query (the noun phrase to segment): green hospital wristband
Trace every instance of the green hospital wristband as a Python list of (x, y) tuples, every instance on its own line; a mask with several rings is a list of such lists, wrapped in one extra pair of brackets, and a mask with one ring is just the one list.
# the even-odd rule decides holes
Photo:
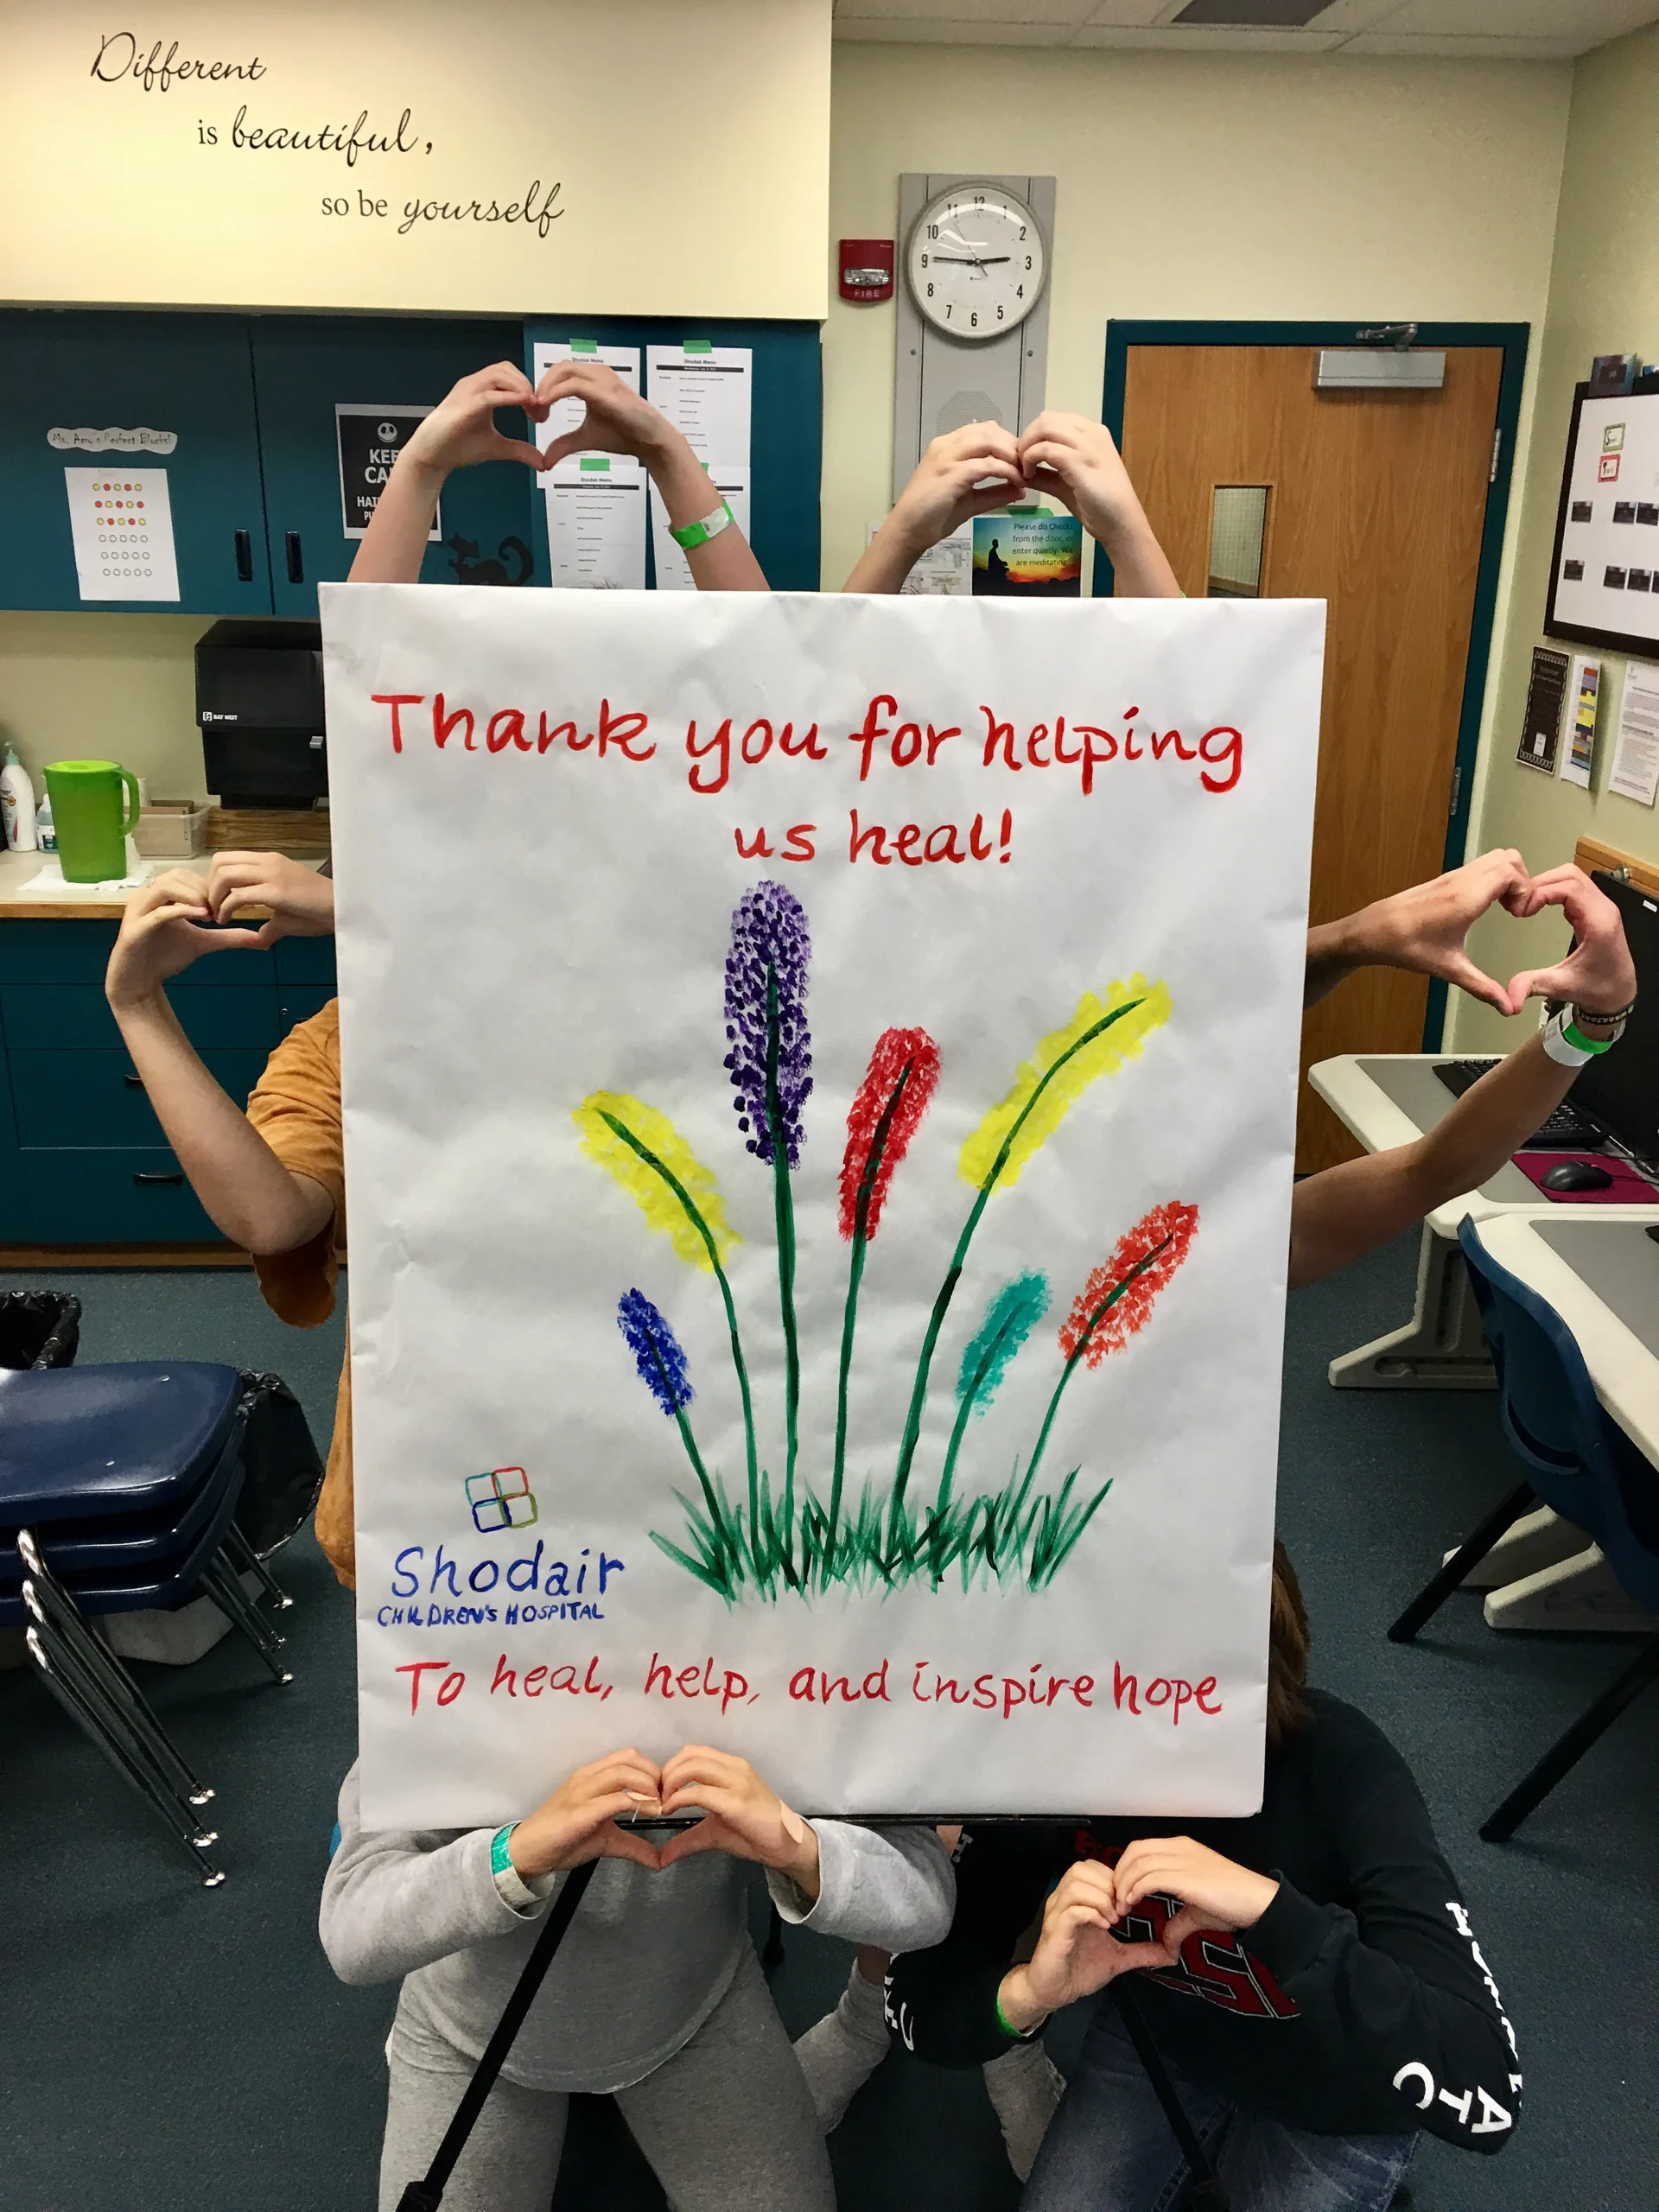
[(1592, 1039), (1580, 1031), (1573, 1019), (1567, 1018), (1563, 1020), (1561, 1033), (1566, 1041), (1578, 1050), (1596, 1055), (1608, 1052), (1615, 1039)]
[(734, 521), (729, 505), (722, 499), (720, 508), (700, 520), (683, 528), (670, 527), (670, 535), (683, 550), (690, 551), (709, 542)]
[(1024, 2031), (1014, 2027), (1007, 2020), (1001, 2008), (1000, 1986), (994, 2001), (996, 2020), (1002, 2032), (1012, 2040), (1023, 2042), (1038, 2033), (1042, 2024), (1040, 2021), (1031, 2029)]

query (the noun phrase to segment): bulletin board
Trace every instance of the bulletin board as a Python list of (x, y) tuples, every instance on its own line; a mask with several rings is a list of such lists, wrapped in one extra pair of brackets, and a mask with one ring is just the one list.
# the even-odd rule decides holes
[(1591, 397), (1587, 384), (1576, 387), (1557, 522), (1545, 630), (1550, 634), (1581, 643), (1649, 657), (1659, 645), (1659, 382), (1652, 389), (1611, 397)]
[[(524, 368), (531, 377), (537, 344), (591, 340), (601, 346), (639, 346), (645, 397), (651, 397), (645, 349), (699, 338), (718, 347), (747, 347), (753, 351), (750, 539), (772, 590), (817, 590), (820, 578), (820, 478), (822, 437), (822, 372), (819, 325), (805, 321), (559, 316), (524, 321)], [(538, 497), (533, 518), (540, 575), (548, 575), (551, 566), (544, 502)], [(647, 588), (656, 581), (647, 536)]]

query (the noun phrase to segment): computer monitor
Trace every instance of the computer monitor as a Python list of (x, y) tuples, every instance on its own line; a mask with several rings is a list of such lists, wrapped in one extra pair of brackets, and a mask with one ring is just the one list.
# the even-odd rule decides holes
[(1637, 1001), (1622, 1039), (1581, 1070), (1568, 1096), (1573, 1106), (1601, 1131), (1649, 1166), (1659, 1166), (1659, 899), (1597, 871), (1594, 881), (1619, 906), (1637, 981)]

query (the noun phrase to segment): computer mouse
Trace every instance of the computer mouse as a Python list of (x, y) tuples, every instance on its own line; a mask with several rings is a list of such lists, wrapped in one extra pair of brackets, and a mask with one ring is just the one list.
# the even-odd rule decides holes
[(1605, 1168), (1587, 1160), (1569, 1159), (1549, 1169), (1541, 1179), (1541, 1188), (1554, 1192), (1570, 1192), (1600, 1190), (1609, 1187), (1616, 1179)]

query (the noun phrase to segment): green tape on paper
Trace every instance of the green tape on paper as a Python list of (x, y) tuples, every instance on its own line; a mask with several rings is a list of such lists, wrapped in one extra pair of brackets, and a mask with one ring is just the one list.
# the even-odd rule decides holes
[(575, 339), (570, 341), (570, 350), (573, 355), (578, 354), (596, 356), (598, 352), (598, 342), (591, 340)]
[(712, 341), (687, 340), (683, 342), (683, 350), (685, 354), (711, 354), (714, 349)]
[(579, 466), (581, 472), (594, 472), (608, 473), (610, 467), (609, 458), (584, 456), (580, 461)]

